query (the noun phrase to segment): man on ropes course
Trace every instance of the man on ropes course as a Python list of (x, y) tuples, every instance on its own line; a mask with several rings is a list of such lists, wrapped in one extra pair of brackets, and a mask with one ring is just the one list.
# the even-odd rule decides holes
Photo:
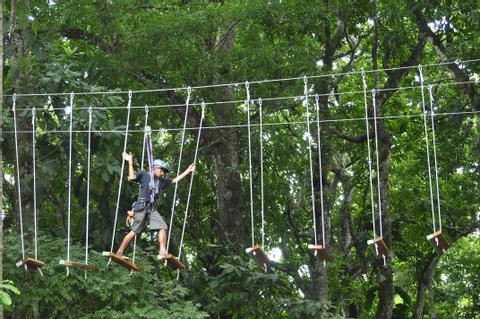
[(144, 171), (134, 172), (133, 165), (133, 157), (131, 153), (123, 152), (123, 159), (128, 162), (128, 181), (138, 181), (140, 184), (140, 191), (138, 199), (133, 205), (132, 211), (128, 212), (127, 222), (131, 223), (131, 230), (124, 238), (117, 252), (117, 254), (125, 258), (124, 252), (131, 241), (136, 235), (140, 235), (143, 231), (148, 221), (151, 231), (159, 231), (159, 245), (160, 251), (159, 258), (163, 259), (166, 253), (167, 225), (163, 218), (155, 208), (159, 205), (154, 205), (154, 203), (165, 188), (180, 181), (190, 173), (195, 171), (195, 164), (191, 164), (185, 171), (173, 179), (165, 178), (164, 174), (168, 173), (169, 169), (169, 165), (164, 161), (159, 159), (153, 160), (153, 184), (151, 181), (151, 173)]

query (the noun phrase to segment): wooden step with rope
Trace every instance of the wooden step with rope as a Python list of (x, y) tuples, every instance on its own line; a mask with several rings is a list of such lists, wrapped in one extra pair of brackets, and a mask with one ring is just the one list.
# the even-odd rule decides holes
[(157, 259), (159, 260), (163, 260), (165, 262), (165, 266), (173, 270), (177, 270), (184, 271), (186, 270), (186, 266), (176, 257), (173, 255), (168, 253), (164, 255), (158, 255)]
[(308, 244), (308, 249), (313, 251), (314, 255), (319, 257), (321, 260), (326, 261), (331, 261), (332, 259), (332, 258), (328, 253), (327, 249), (321, 245)]
[(89, 271), (95, 269), (95, 266), (91, 264), (87, 264), (79, 262), (75, 262), (71, 261), (60, 260), (59, 263), (61, 265), (68, 267), (80, 268)]
[(18, 267), (24, 266), (26, 265), (28, 269), (33, 270), (39, 269), (40, 268), (44, 266), (45, 264), (43, 261), (36, 259), (28, 257), (27, 257), (16, 263), (17, 268)]
[(116, 263), (130, 270), (135, 271), (141, 271), (141, 270), (140, 266), (132, 262), (123, 256), (121, 256), (117, 254), (112, 252), (104, 251), (102, 255), (110, 258)]
[(382, 237), (377, 237), (375, 238), (367, 241), (367, 244), (372, 246), (374, 250), (375, 254), (377, 258), (383, 258), (385, 263), (385, 259), (389, 254), (389, 250), (384, 241)]
[(246, 253), (250, 255), (256, 261), (257, 265), (266, 271), (269, 269), (271, 263), (269, 258), (267, 255), (257, 243), (253, 246), (245, 249)]
[(449, 248), (450, 246), (448, 242), (441, 231), (437, 231), (427, 236), (427, 240), (433, 245), (439, 254), (445, 253)]

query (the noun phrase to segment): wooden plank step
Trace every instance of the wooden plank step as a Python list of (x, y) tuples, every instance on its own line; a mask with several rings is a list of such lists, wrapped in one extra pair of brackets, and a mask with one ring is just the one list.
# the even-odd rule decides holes
[(448, 242), (441, 231), (437, 231), (427, 236), (427, 240), (433, 245), (439, 254), (445, 253), (449, 248), (450, 246)]
[(308, 244), (308, 249), (313, 251), (316, 257), (317, 255), (321, 260), (326, 261), (331, 261), (332, 259), (330, 255), (328, 253), (327, 249), (321, 245)]
[(39, 269), (40, 268), (46, 264), (43, 261), (36, 259), (28, 257), (25, 258), (16, 263), (16, 266), (19, 267), (26, 265), (28, 269), (33, 270)]
[(130, 270), (135, 271), (139, 271), (141, 270), (140, 266), (121, 256), (112, 252), (104, 251), (102, 255), (110, 258), (115, 262), (120, 265)]
[(83, 263), (70, 261), (61, 260), (60, 259), (59, 264), (64, 266), (67, 267), (73, 267), (80, 268), (86, 270), (92, 270), (96, 267), (95, 266), (91, 264), (87, 264)]
[(367, 244), (372, 246), (374, 250), (375, 254), (377, 258), (383, 258), (389, 255), (389, 250), (384, 241), (382, 237), (377, 237), (373, 239), (367, 241)]
[(173, 270), (177, 270), (184, 271), (186, 270), (186, 266), (176, 257), (175, 256), (170, 254), (166, 254), (165, 256), (161, 256), (159, 255), (157, 259), (165, 261), (165, 266), (166, 266)]
[(246, 249), (246, 253), (250, 255), (256, 261), (257, 265), (266, 271), (269, 269), (271, 263), (269, 258), (267, 255), (258, 244), (255, 245)]

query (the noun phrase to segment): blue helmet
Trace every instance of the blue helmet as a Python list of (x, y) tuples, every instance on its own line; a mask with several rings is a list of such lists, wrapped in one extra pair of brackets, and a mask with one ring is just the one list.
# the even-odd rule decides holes
[(153, 165), (154, 167), (158, 167), (163, 169), (166, 173), (169, 171), (169, 164), (163, 160), (157, 159), (155, 161), (154, 159)]

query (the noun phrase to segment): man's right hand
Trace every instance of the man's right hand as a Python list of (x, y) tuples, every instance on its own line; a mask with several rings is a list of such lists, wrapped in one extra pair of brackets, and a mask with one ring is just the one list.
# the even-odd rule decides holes
[(133, 157), (131, 153), (129, 153), (123, 152), (122, 155), (123, 159), (128, 162), (131, 163), (133, 159)]

